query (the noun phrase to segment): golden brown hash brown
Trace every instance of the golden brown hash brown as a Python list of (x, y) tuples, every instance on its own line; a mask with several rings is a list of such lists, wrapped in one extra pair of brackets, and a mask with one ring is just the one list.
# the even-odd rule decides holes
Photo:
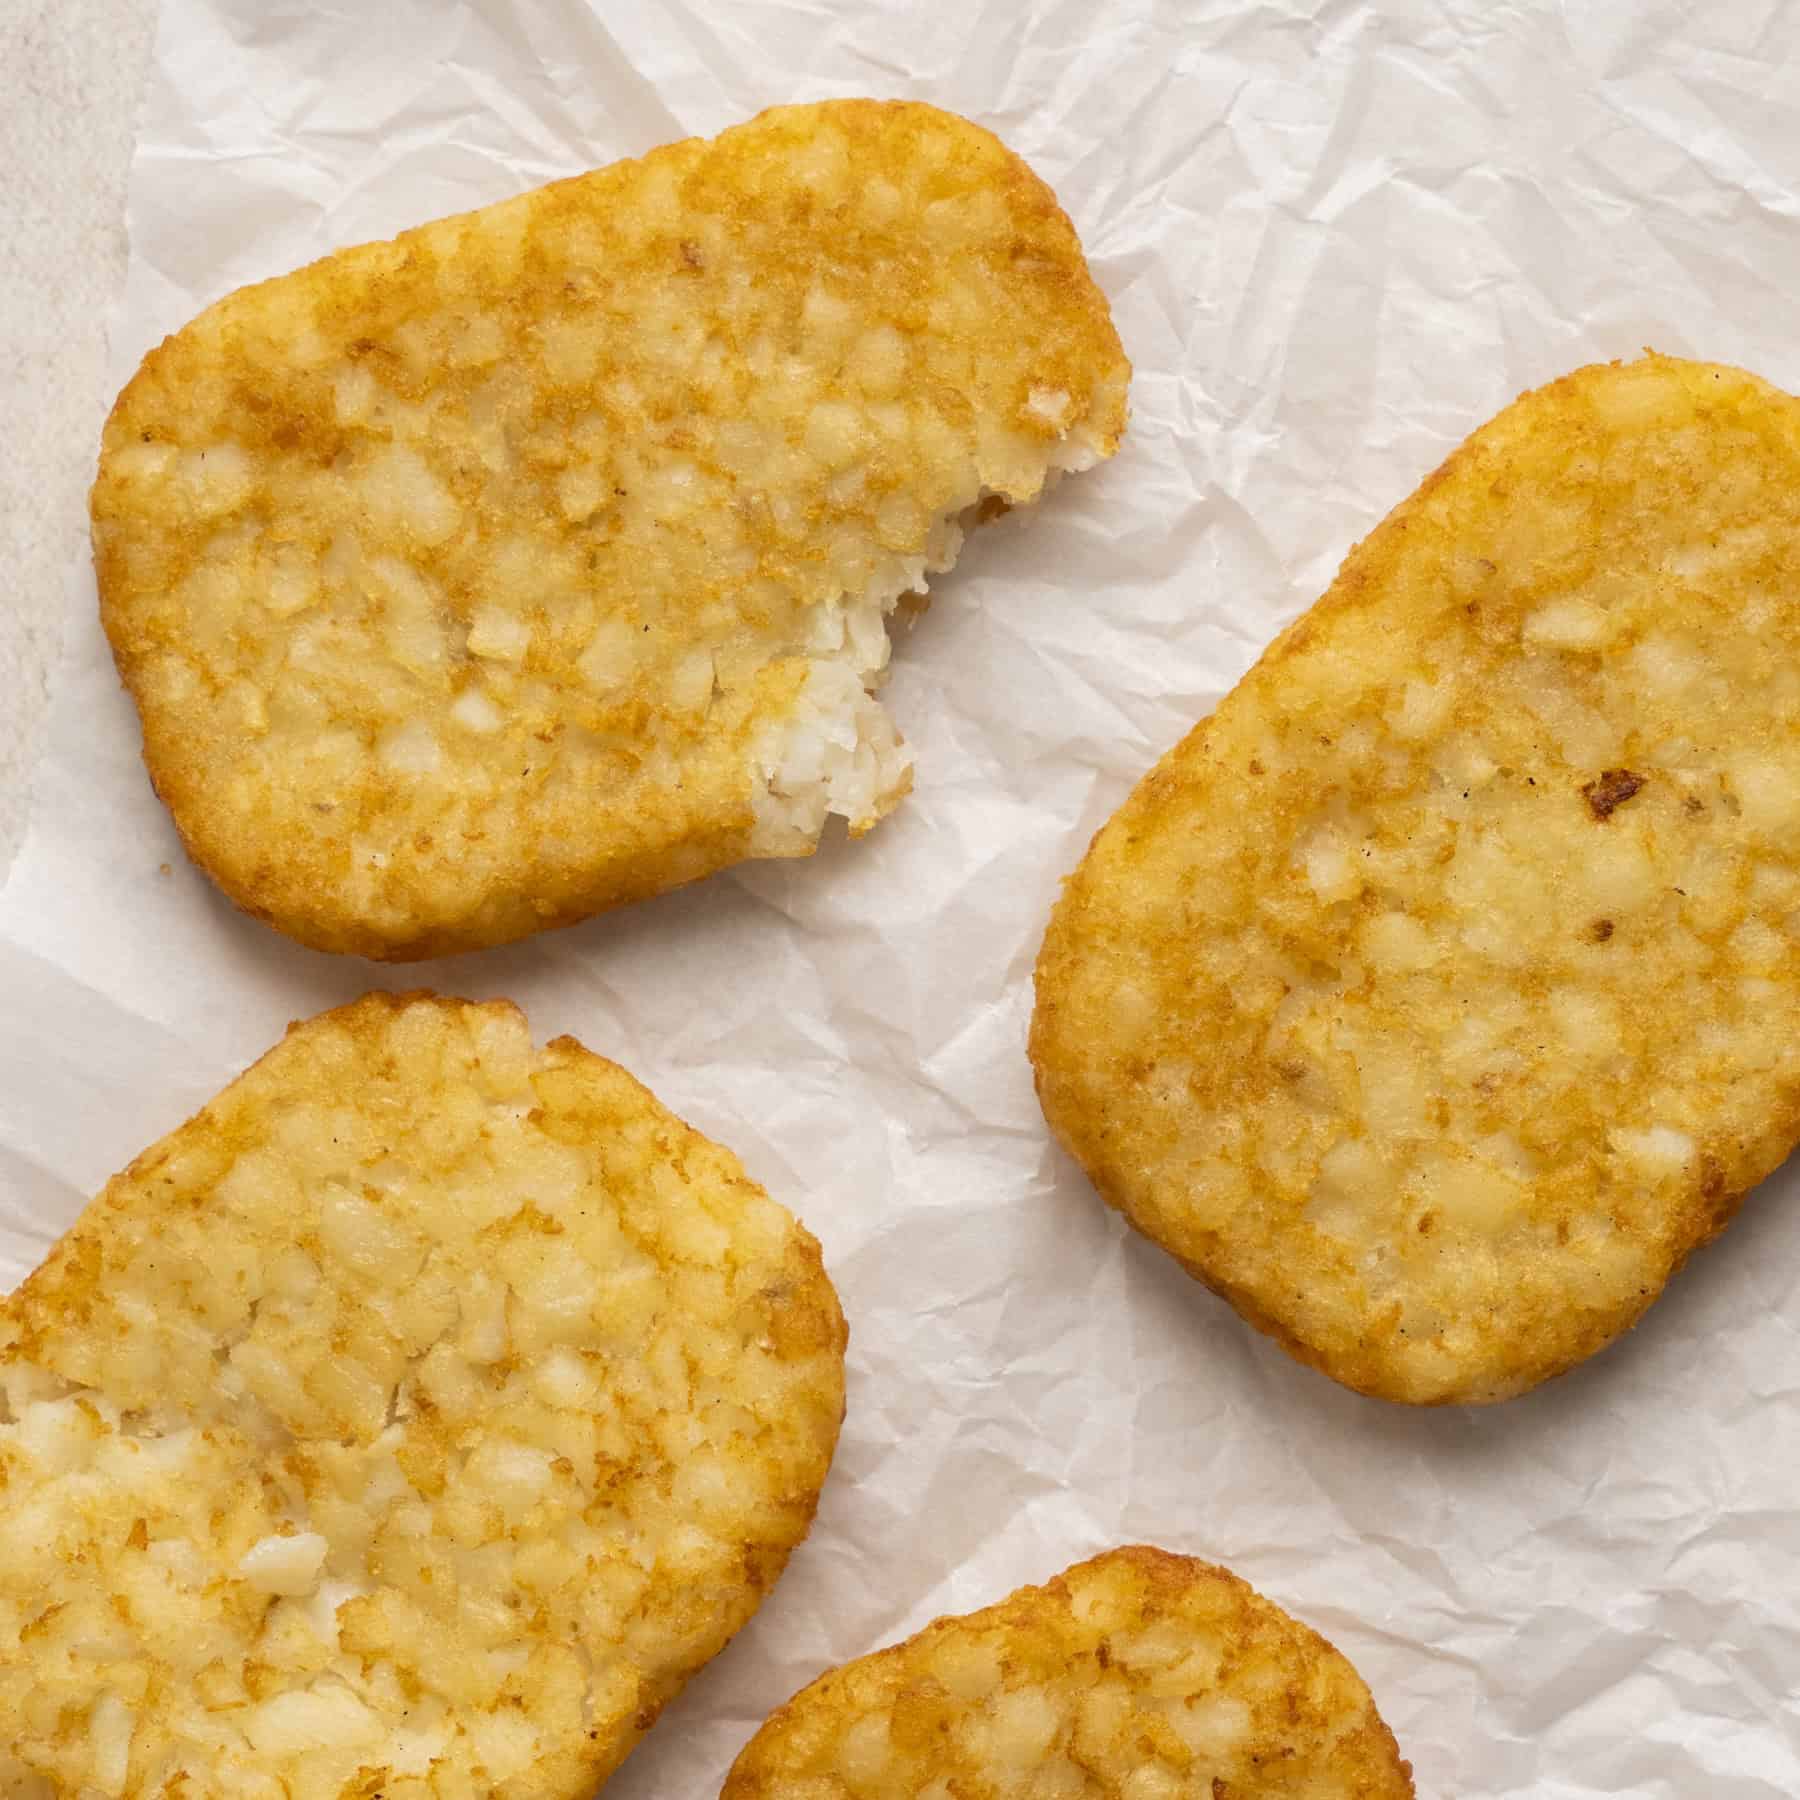
[(1046, 1117), (1109, 1202), (1295, 1355), (1362, 1392), (1407, 1402), (1496, 1401), (1567, 1369), (1628, 1328), (1800, 1134), (1800, 402), (1739, 370), (1657, 357), (1585, 369), (1524, 397), (1479, 431), (1352, 553), (1329, 592), (1141, 783), (1068, 882), (1041, 951), (1032, 1051)]
[(842, 101), (774, 110), (711, 141), (691, 140), (327, 259), (223, 299), (148, 356), (107, 423), (91, 512), (103, 621), (143, 726), (145, 761), (194, 858), (239, 906), (314, 947), (401, 960), (499, 943), (700, 877), (744, 857), (808, 855), (829, 811), (866, 830), (907, 791), (911, 760), (870, 692), (887, 664), (886, 611), (950, 562), (984, 497), (1027, 503), (1056, 475), (1111, 455), (1123, 430), (1129, 366), (1069, 221), (1044, 183), (984, 129), (925, 105)]
[(376, 995), (309, 1021), (108, 1187), (0, 1312), (0, 1791), (31, 1800), (172, 1795), (258, 1800), (587, 1800), (674, 1694), (748, 1619), (807, 1530), (842, 1420), (844, 1325), (815, 1242), (721, 1150), (681, 1123), (623, 1071), (563, 1037), (534, 1055), (524, 1018), (509, 1005)]
[(1103, 1554), (981, 1612), (940, 1620), (906, 1642), (832, 1670), (772, 1715), (738, 1758), (721, 1800), (1409, 1800), (1411, 1775), (1360, 1677), (1332, 1646), (1223, 1569), (1155, 1549), (1130, 1546)]

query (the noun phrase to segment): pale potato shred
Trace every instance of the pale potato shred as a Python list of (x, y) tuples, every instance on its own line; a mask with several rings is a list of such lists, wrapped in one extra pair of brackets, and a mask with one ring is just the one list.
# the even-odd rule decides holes
[(814, 1241), (721, 1150), (678, 1121), (622, 1070), (563, 1038), (537, 1054), (514, 1007), (376, 995), (308, 1022), (107, 1188), (0, 1313), (0, 1793), (21, 1800), (168, 1795), (239, 1800), (588, 1800), (680, 1687), (749, 1617), (808, 1527), (842, 1419), (845, 1327)]
[(694, 879), (745, 857), (808, 855), (829, 812), (865, 831), (910, 787), (910, 756), (872, 691), (888, 663), (887, 611), (954, 560), (966, 523), (1113, 453), (1123, 428), (1129, 367), (1071, 225), (1045, 184), (985, 130), (925, 105), (849, 101), (776, 109), (709, 142), (691, 140), (325, 260), (225, 298), (148, 356), (109, 419), (91, 510), (104, 624), (142, 720), (146, 763), (193, 856), (237, 904), (308, 944), (384, 958), (412, 958), (499, 943)]
[(981, 1612), (939, 1620), (908, 1641), (832, 1670), (771, 1716), (740, 1756), (723, 1789), (722, 1800), (1411, 1800), (1411, 1774), (1361, 1678), (1333, 1646), (1223, 1569), (1145, 1546), (1103, 1554)]
[(1032, 1053), (1048, 1120), (1112, 1204), (1293, 1353), (1363, 1392), (1410, 1402), (1499, 1400), (1565, 1370), (1627, 1329), (1800, 1135), (1800, 402), (1739, 370), (1653, 357), (1583, 370), (1524, 397), (1477, 433), (1350, 555), (1332, 589), (1147, 778), (1097, 837), (1058, 905), (1040, 958)]

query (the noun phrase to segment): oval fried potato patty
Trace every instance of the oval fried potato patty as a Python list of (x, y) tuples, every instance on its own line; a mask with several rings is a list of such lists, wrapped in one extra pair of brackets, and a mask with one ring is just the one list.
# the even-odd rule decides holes
[(1654, 357), (1585, 369), (1522, 398), (1474, 436), (1352, 552), (1331, 590), (1149, 776), (1099, 834), (1056, 907), (1038, 965), (1032, 1052), (1046, 1117), (1110, 1203), (1298, 1357), (1364, 1393), (1409, 1402), (1497, 1401), (1565, 1370), (1628, 1328), (1800, 1136), (1800, 401), (1739, 370)]
[(146, 764), (193, 857), (238, 905), (308, 945), (380, 958), (411, 959), (500, 943), (686, 882), (745, 858), (809, 855), (829, 812), (865, 831), (910, 787), (910, 756), (872, 694), (889, 658), (884, 614), (951, 561), (983, 502), (1029, 503), (1055, 475), (1111, 455), (1124, 425), (1129, 366), (1072, 228), (1046, 185), (984, 129), (925, 105), (844, 101), (774, 110), (709, 142), (691, 140), (325, 260), (223, 299), (148, 356), (108, 420), (91, 508), (103, 623), (142, 722)]
[(939, 1620), (904, 1643), (833, 1669), (771, 1716), (739, 1757), (724, 1786), (722, 1800), (1139, 1800), (1406, 1800), (1414, 1793), (1409, 1770), (1356, 1671), (1331, 1645), (1223, 1569), (1151, 1548), (1130, 1546), (1103, 1554), (981, 1612)]
[(623, 1071), (563, 1037), (534, 1055), (523, 1016), (509, 1005), (376, 995), (309, 1021), (105, 1189), (0, 1316), (0, 1794), (329, 1800), (377, 1792), (393, 1800), (582, 1800), (618, 1765), (670, 1697), (750, 1616), (808, 1527), (842, 1419), (845, 1328), (815, 1242), (720, 1149), (681, 1123)]

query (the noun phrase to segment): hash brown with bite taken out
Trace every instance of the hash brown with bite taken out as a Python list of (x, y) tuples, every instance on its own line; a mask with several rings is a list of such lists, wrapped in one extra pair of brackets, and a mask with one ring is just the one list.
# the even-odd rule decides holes
[(324, 260), (225, 297), (148, 355), (108, 419), (90, 507), (103, 623), (142, 724), (146, 766), (195, 860), (237, 905), (308, 945), (384, 959), (413, 959), (501, 943), (690, 881), (745, 858), (809, 855), (829, 813), (864, 832), (908, 791), (911, 756), (873, 693), (888, 663), (887, 613), (954, 560), (966, 528), (993, 508), (1032, 502), (1056, 476), (1111, 456), (1124, 428), (1129, 365), (1070, 223), (1046, 185), (985, 129), (923, 104), (836, 101), (773, 110), (710, 141), (690, 140)]
[(1110, 1203), (1293, 1354), (1361, 1392), (1407, 1402), (1498, 1401), (1564, 1371), (1625, 1331), (1800, 1137), (1800, 401), (1737, 369), (1652, 356), (1584, 369), (1523, 397), (1480, 430), (1351, 553), (1331, 589), (1147, 777), (1097, 836), (1057, 903), (1039, 959), (1031, 1050), (1046, 1118)]
[(722, 1800), (1201, 1800), (1411, 1800), (1411, 1774), (1361, 1678), (1331, 1645), (1223, 1569), (1148, 1547), (1109, 1551), (980, 1612), (939, 1620), (911, 1639), (829, 1671), (771, 1716), (738, 1758), (722, 1790)]
[(534, 1053), (524, 1018), (510, 1005), (376, 994), (307, 1022), (106, 1188), (0, 1312), (0, 1793), (42, 1800), (182, 1794), (195, 1799), (588, 1800), (683, 1684), (750, 1617), (808, 1528), (843, 1416), (845, 1326), (814, 1240), (720, 1149), (680, 1122), (625, 1072), (565, 1037)]

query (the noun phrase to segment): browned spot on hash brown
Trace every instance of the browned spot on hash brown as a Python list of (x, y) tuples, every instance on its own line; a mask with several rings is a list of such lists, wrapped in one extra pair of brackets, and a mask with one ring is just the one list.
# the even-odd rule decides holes
[(1581, 790), (1595, 819), (1603, 822), (1610, 818), (1616, 809), (1634, 797), (1644, 785), (1644, 778), (1627, 769), (1607, 769), (1598, 777), (1582, 786)]

